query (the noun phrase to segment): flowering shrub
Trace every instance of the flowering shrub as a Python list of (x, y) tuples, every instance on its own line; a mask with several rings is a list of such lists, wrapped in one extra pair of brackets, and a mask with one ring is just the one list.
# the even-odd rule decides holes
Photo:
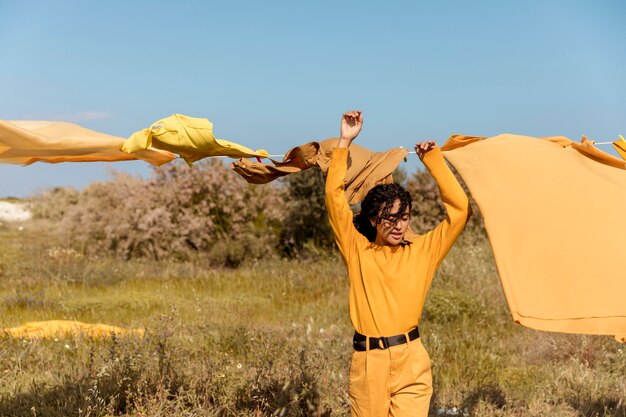
[(189, 259), (199, 254), (209, 255), (209, 261), (234, 267), (246, 257), (258, 257), (271, 252), (275, 244), (276, 228), (281, 224), (283, 203), (281, 193), (272, 186), (255, 186), (247, 184), (229, 170), (218, 159), (196, 164), (193, 169), (181, 164), (174, 164), (158, 169), (149, 181), (119, 173), (112, 181), (92, 184), (79, 194), (78, 203), (69, 209), (60, 223), (60, 229), (71, 244), (91, 256), (106, 252), (113, 252), (124, 258), (139, 257)]
[(72, 188), (57, 187), (35, 196), (32, 200), (31, 209), (34, 218), (45, 219), (56, 221), (60, 221), (68, 210), (78, 203), (79, 192)]

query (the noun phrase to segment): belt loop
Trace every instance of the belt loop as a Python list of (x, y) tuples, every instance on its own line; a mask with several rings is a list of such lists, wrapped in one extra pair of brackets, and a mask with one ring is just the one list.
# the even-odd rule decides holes
[(380, 349), (384, 350), (388, 349), (390, 347), (388, 338), (384, 336), (382, 336), (378, 338), (379, 348), (382, 343), (382, 348)]
[(370, 337), (368, 336), (366, 336), (365, 345), (366, 343), (366, 352), (369, 352), (370, 350)]
[(406, 340), (407, 347), (411, 342), (409, 335), (409, 334), (412, 329), (404, 333)]

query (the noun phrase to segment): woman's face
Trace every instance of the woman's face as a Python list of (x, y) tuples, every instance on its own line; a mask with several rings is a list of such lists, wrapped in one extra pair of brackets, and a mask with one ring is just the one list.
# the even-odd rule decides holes
[(398, 221), (394, 224), (397, 215), (401, 204), (400, 200), (396, 199), (389, 211), (390, 219), (383, 219), (377, 226), (372, 220), (372, 226), (376, 228), (377, 235), (374, 243), (383, 246), (396, 246), (403, 242), (405, 233), (410, 221), (409, 206), (405, 207), (403, 214), (399, 217)]

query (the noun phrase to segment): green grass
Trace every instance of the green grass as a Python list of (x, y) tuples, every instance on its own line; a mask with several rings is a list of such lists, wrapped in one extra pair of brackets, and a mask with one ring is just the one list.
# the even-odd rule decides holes
[[(80, 338), (34, 341), (0, 338), (0, 416), (133, 416), (348, 415), (347, 380), (352, 331), (348, 317), (346, 278), (341, 260), (333, 253), (314, 261), (293, 261), (269, 258), (234, 269), (212, 269), (201, 261), (182, 263), (113, 259), (109, 257), (88, 258), (60, 246), (42, 222), (27, 222), (23, 231), (6, 224), (0, 227), (0, 327), (10, 327), (33, 320), (68, 319), (130, 327), (144, 327), (148, 333), (144, 339), (91, 340)], [(421, 331), (433, 365), (434, 382), (433, 417), (441, 410), (459, 415), (494, 416), (626, 416), (626, 349), (611, 338), (544, 333), (516, 326), (511, 321), (497, 277), (488, 242), (480, 236), (463, 236), (441, 267), (427, 301)]]

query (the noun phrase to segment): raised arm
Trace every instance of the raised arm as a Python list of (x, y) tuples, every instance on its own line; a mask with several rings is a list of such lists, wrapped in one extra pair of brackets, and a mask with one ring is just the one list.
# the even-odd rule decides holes
[(346, 112), (342, 117), (341, 126), (341, 134), (337, 146), (333, 150), (331, 163), (327, 173), (325, 192), (326, 205), (331, 226), (334, 233), (335, 239), (342, 255), (346, 258), (350, 246), (354, 241), (357, 232), (353, 224), (353, 215), (344, 193), (344, 181), (347, 170), (347, 164), (349, 152), (348, 149), (351, 143), (359, 133), (361, 129), (363, 121), (362, 113), (359, 111)]
[(447, 214), (445, 219), (437, 226), (426, 234), (426, 242), (436, 262), (435, 266), (439, 265), (452, 246), (455, 241), (462, 231), (471, 213), (470, 209), (469, 200), (465, 192), (446, 163), (439, 147), (433, 141), (417, 143), (415, 148), (416, 152), (438, 184), (442, 200)]

